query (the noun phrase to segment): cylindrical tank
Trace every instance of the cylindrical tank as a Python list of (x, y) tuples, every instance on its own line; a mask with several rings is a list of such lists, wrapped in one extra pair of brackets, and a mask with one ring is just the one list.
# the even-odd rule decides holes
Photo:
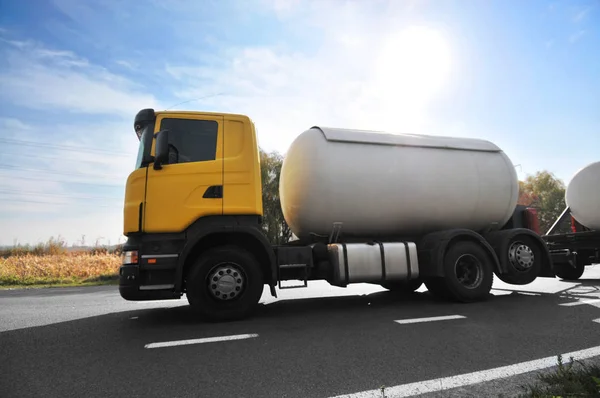
[(575, 173), (568, 185), (566, 190), (565, 199), (567, 206), (570, 207), (571, 215), (581, 224), (591, 229), (600, 230), (600, 161), (587, 165)]
[(343, 222), (342, 236), (369, 238), (404, 235), (411, 236), (452, 228), (467, 228), (478, 231), (491, 227), (500, 228), (511, 218), (518, 199), (518, 179), (513, 164), (504, 152), (494, 144), (484, 140), (403, 134), (390, 134), (352, 130), (314, 127), (299, 135), (291, 145), (284, 159), (280, 180), (280, 197), (283, 214), (293, 233), (300, 239), (307, 238), (310, 234), (329, 235), (335, 222)]

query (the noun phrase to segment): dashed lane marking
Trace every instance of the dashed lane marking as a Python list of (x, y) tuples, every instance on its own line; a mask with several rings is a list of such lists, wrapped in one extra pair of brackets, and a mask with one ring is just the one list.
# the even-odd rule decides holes
[(217, 342), (229, 341), (246, 339), (258, 337), (258, 334), (242, 334), (238, 335), (234, 335), (215, 337), (195, 339), (172, 341), (162, 342), (146, 344), (145, 348), (149, 349), (156, 348), (160, 348), (195, 344), (199, 344)]
[(438, 321), (458, 319), (462, 319), (467, 317), (460, 315), (450, 315), (448, 316), (427, 317), (423, 318), (415, 318), (409, 319), (395, 320), (394, 322), (401, 324), (407, 324), (427, 322)]
[[(556, 356), (552, 356), (544, 358), (486, 370), (465, 374), (394, 386), (385, 388), (385, 394), (386, 398), (406, 397), (456, 388), (485, 382), (496, 379), (505, 378), (556, 366), (557, 364)], [(600, 356), (600, 345), (586, 349), (562, 354), (564, 363), (569, 363), (572, 356), (575, 360), (581, 360), (593, 357)], [(378, 398), (382, 397), (381, 389), (364, 391), (346, 395), (340, 395), (334, 398)]]

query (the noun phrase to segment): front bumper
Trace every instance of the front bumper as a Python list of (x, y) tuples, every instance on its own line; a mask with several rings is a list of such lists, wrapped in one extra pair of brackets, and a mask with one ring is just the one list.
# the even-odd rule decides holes
[[(119, 291), (122, 298), (129, 301), (161, 300), (174, 299), (178, 299), (183, 295), (174, 291), (173, 287), (164, 284), (152, 286), (144, 282), (144, 279), (150, 279), (148, 274), (142, 275), (140, 271), (140, 266), (136, 264), (124, 265), (120, 267), (119, 274)], [(163, 286), (169, 286), (165, 288), (160, 288)]]

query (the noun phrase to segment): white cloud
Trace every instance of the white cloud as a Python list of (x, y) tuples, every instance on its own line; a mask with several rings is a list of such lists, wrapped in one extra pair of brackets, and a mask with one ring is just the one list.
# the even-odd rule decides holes
[(0, 98), (4, 98), (17, 105), (35, 109), (52, 109), (70, 113), (105, 114), (121, 115), (130, 118), (140, 109), (146, 107), (158, 106), (158, 102), (152, 95), (145, 93), (143, 87), (123, 77), (112, 73), (101, 67), (90, 64), (88, 60), (80, 57), (69, 51), (48, 49), (33, 41), (15, 41), (3, 40), (12, 47), (7, 50), (5, 55), (8, 67), (0, 72), (0, 84), (3, 88), (0, 94)]
[(585, 34), (585, 30), (579, 30), (578, 32), (574, 33), (569, 37), (569, 41), (570, 43), (574, 43), (580, 40)]
[[(60, 234), (71, 243), (82, 234), (90, 236), (104, 236), (115, 241), (121, 236), (124, 186), (127, 176), (132, 171), (138, 142), (129, 123), (114, 123), (95, 128), (84, 125), (56, 125), (57, 136), (65, 136), (68, 131), (88, 132), (82, 137), (75, 137), (51, 142), (55, 149), (22, 146), (16, 145), (17, 150), (4, 152), (0, 159), (0, 205), (3, 228), (0, 232), (0, 244), (12, 244), (14, 237), (23, 242), (31, 242)], [(44, 126), (27, 126), (31, 134), (38, 137), (37, 144), (47, 143), (51, 140), (39, 140), (44, 131)], [(99, 137), (106, 137), (113, 144), (105, 148), (99, 144), (103, 142)], [(85, 152), (90, 149), (107, 149), (107, 154)], [(10, 122), (17, 125), (23, 124), (14, 120)], [(15, 140), (20, 143), (33, 141)]]
[(272, 7), (278, 15), (283, 16), (287, 15), (297, 7), (301, 2), (301, 0), (263, 0), (263, 4), (268, 7)]
[(0, 199), (3, 202), (2, 207), (2, 213), (18, 213), (22, 212), (33, 213), (43, 213), (55, 211), (56, 207), (55, 204), (68, 203), (66, 204), (74, 203), (67, 199), (63, 199), (59, 196), (48, 195), (49, 192), (62, 191), (61, 184), (51, 181), (34, 181), (15, 178), (9, 173), (3, 170), (0, 174), (2, 181), (2, 185), (0, 188)]
[(137, 67), (132, 63), (128, 61), (124, 60), (116, 60), (115, 63), (116, 64), (121, 66), (130, 70), (136, 70)]
[[(132, 118), (139, 109), (158, 105), (153, 96), (145, 93), (143, 87), (121, 76), (116, 75), (71, 52), (60, 49), (50, 49), (31, 41), (2, 40), (10, 47), (5, 48), (7, 66), (0, 70), (1, 97), (12, 104), (32, 109), (56, 112), (49, 129), (49, 122), (41, 123), (33, 118), (31, 122), (14, 117), (0, 118), (2, 149), (0, 153), (0, 209), (3, 227), (0, 233), (0, 244), (11, 244), (15, 238), (22, 242), (31, 242), (60, 234), (72, 241), (82, 234), (106, 236), (115, 241), (120, 237), (122, 225), (122, 198), (124, 183), (134, 164), (138, 142), (132, 129)], [(74, 113), (77, 121), (67, 122)]]
[(32, 127), (18, 119), (14, 118), (6, 118), (0, 117), (0, 130), (2, 134), (0, 138), (12, 138), (10, 137), (16, 138), (31, 135)]
[(573, 22), (578, 23), (582, 22), (587, 16), (592, 11), (593, 7), (587, 7), (587, 8), (579, 10), (575, 15), (573, 18)]

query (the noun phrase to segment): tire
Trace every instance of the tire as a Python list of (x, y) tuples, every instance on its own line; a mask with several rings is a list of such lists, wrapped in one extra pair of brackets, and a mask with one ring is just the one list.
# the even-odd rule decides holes
[(582, 262), (578, 261), (575, 267), (571, 266), (570, 264), (566, 263), (555, 264), (555, 275), (564, 280), (572, 280), (570, 281), (578, 280), (583, 274), (586, 266)]
[(244, 319), (251, 316), (256, 309), (264, 288), (264, 280), (261, 267), (252, 254), (245, 250), (234, 246), (223, 246), (211, 250), (199, 257), (190, 270), (186, 279), (187, 292), (186, 296), (191, 307), (199, 314), (202, 319), (210, 321), (227, 321)]
[(468, 303), (484, 300), (488, 298), (493, 282), (493, 270), (492, 261), (488, 253), (480, 244), (470, 241), (460, 241), (455, 243), (447, 250), (443, 261), (444, 277), (430, 279), (429, 284), (433, 289), (432, 293), (438, 296), (455, 301)]
[(538, 245), (533, 238), (526, 235), (516, 235), (510, 239), (506, 245), (500, 245), (506, 248), (503, 253), (497, 253), (501, 263), (507, 264), (508, 268), (508, 272), (503, 274), (497, 273), (498, 278), (507, 284), (524, 285), (531, 283), (539, 276), (542, 266), (542, 253)]
[(383, 287), (395, 293), (405, 295), (411, 294), (420, 288), (423, 283), (421, 279), (413, 279), (411, 280), (395, 282), (388, 282), (381, 285)]

